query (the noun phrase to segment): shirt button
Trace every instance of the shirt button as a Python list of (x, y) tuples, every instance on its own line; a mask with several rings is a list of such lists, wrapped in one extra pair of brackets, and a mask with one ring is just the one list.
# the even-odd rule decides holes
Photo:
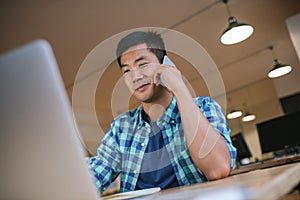
[(143, 143), (141, 143), (142, 148), (145, 144)]
[(135, 170), (132, 172), (135, 174), (138, 172)]
[(174, 124), (176, 122), (173, 120), (171, 120), (171, 123)]

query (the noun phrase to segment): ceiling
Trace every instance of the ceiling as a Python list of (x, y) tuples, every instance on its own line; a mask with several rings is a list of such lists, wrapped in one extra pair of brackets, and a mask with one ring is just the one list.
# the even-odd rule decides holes
[[(273, 64), (273, 53), (267, 48), (272, 45), (276, 56), (282, 63), (287, 63), (296, 68), (300, 67), (299, 60), (291, 40), (285, 21), (288, 18), (300, 12), (300, 0), (229, 0), (228, 5), (232, 14), (240, 22), (251, 24), (254, 28), (253, 36), (241, 43), (229, 46), (222, 45), (219, 40), (221, 34), (228, 25), (228, 14), (224, 3), (220, 0), (187, 0), (183, 1), (175, 0), (159, 0), (145, 1), (137, 0), (117, 1), (91, 0), (87, 1), (79, 0), (30, 0), (22, 1), (0, 0), (0, 24), (1, 28), (0, 39), (0, 54), (38, 38), (43, 38), (49, 41), (53, 48), (66, 87), (71, 98), (72, 91), (76, 75), (81, 65), (95, 47), (115, 35), (128, 30), (143, 27), (158, 27), (171, 29), (180, 32), (199, 43), (211, 57), (216, 65), (222, 77), (226, 92), (229, 93), (260, 82), (267, 79), (267, 74)], [(109, 112), (111, 103), (112, 91), (121, 74), (115, 63), (102, 63), (110, 66), (105, 71), (98, 85), (96, 99), (96, 108), (105, 112)], [(197, 95), (206, 95), (207, 90), (203, 88), (203, 77), (195, 72), (193, 67), (179, 66), (188, 82), (192, 85)], [(175, 61), (179, 59), (174, 55), (170, 55)], [(182, 65), (186, 63), (183, 61), (177, 62)], [(288, 78), (282, 77), (277, 80), (283, 80)], [(131, 104), (136, 104), (133, 99)]]

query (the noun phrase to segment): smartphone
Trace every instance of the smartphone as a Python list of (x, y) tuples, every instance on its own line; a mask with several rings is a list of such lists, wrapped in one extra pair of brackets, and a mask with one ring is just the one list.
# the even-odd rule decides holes
[[(171, 66), (175, 66), (175, 64), (171, 61), (167, 55), (165, 55), (163, 61), (162, 65), (163, 64), (170, 65)], [(165, 87), (166, 87), (164, 80), (162, 75), (160, 75), (160, 81), (162, 86)]]

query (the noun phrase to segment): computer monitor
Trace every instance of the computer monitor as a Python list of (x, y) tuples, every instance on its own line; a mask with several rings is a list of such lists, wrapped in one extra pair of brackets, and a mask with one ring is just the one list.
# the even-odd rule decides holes
[(65, 200), (69, 199), (76, 200), (80, 199), (99, 200), (101, 197), (86, 162), (84, 147), (72, 112), (71, 107), (56, 60), (55, 56), (48, 41), (39, 39), (10, 51), (0, 56), (0, 119), (1, 123), (0, 128), (0, 158), (1, 162), (0, 169), (1, 184), (0, 191), (0, 199), (41, 199), (46, 200), (61, 199)]
[(291, 149), (296, 147), (299, 148), (300, 142), (300, 133), (299, 129), (300, 117), (300, 111), (299, 111), (279, 117), (260, 123), (256, 125), (258, 133), (262, 153), (268, 153), (272, 152), (275, 153), (284, 150), (288, 151)]
[(251, 151), (250, 151), (248, 146), (245, 140), (242, 132), (240, 132), (232, 136), (231, 137), (233, 145), (236, 147), (237, 151), (237, 160), (239, 163), (242, 159), (251, 157), (252, 155)]

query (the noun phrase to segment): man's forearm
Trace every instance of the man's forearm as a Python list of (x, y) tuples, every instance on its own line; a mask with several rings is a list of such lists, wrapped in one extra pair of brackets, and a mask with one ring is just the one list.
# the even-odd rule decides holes
[(230, 170), (230, 156), (228, 148), (224, 139), (212, 126), (207, 119), (202, 113), (193, 99), (190, 93), (186, 87), (175, 94), (178, 104), (184, 131), (189, 151), (192, 158), (194, 162), (197, 166), (206, 176), (210, 180), (212, 180), (224, 177), (228, 175)]

